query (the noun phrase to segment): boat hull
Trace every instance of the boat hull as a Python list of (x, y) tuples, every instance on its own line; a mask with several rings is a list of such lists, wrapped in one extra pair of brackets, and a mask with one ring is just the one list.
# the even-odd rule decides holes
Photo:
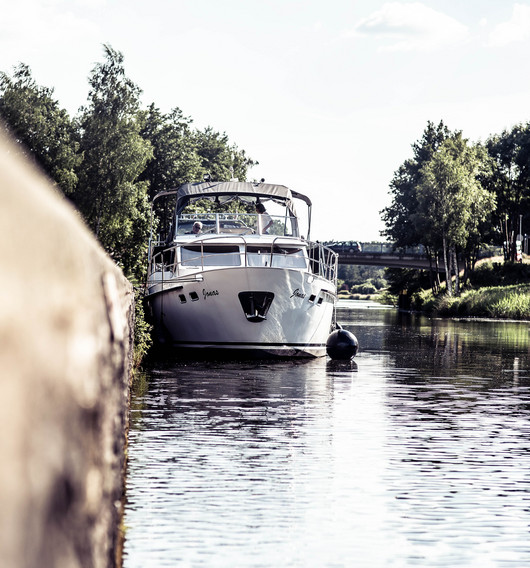
[[(285, 357), (316, 357), (325, 355), (327, 339), (331, 330), (336, 291), (332, 283), (309, 272), (282, 268), (260, 267), (242, 267), (238, 268), (223, 268), (201, 272), (197, 281), (177, 281), (168, 280), (151, 288), (147, 297), (148, 313), (152, 317), (158, 341), (177, 350), (243, 352), (250, 355)], [(260, 309), (249, 308), (248, 298), (268, 299)]]

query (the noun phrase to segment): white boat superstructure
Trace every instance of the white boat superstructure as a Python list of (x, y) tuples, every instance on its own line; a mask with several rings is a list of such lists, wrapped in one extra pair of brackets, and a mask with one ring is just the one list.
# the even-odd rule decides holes
[[(213, 349), (234, 350), (266, 356), (323, 356), (326, 351), (326, 341), (332, 328), (336, 298), (337, 254), (331, 250), (300, 235), (300, 220), (295, 209), (295, 199), (306, 203), (309, 211), (307, 230), (309, 235), (311, 203), (308, 198), (283, 186), (260, 183), (234, 182), (206, 182), (186, 185), (158, 195), (176, 200), (170, 228), (162, 231), (150, 244), (146, 299), (158, 341), (179, 349)], [(257, 213), (256, 204), (262, 204), (268, 212)]]

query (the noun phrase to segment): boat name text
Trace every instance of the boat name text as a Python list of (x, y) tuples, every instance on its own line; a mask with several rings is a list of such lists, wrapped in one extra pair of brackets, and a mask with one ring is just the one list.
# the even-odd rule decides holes
[(295, 297), (302, 298), (302, 299), (306, 297), (306, 294), (302, 293), (297, 287), (292, 293), (290, 297), (291, 298)]
[(203, 289), (203, 298), (205, 299), (209, 297), (218, 296), (219, 294), (218, 290), (209, 290)]

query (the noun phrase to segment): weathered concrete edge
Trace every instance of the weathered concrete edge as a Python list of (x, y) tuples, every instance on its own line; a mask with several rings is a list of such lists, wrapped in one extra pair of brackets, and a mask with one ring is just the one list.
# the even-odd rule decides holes
[(21, 156), (18, 147), (0, 134), (0, 386), (3, 408), (0, 414), (0, 556), (6, 566), (29, 567), (40, 566), (97, 568), (115, 566), (120, 523), (133, 339), (134, 297), (132, 286), (102, 249), (74, 210), (41, 173)]

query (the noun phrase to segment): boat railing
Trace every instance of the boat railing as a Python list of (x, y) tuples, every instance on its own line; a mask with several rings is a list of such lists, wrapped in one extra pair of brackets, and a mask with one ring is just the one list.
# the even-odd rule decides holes
[(312, 272), (327, 280), (337, 283), (338, 267), (338, 254), (328, 247), (318, 242), (308, 242), (308, 253), (310, 260), (310, 267)]
[[(148, 280), (150, 284), (189, 278), (192, 274), (215, 268), (226, 267), (264, 267), (306, 270), (336, 284), (337, 280), (338, 256), (334, 251), (320, 243), (307, 242), (305, 247), (286, 243), (280, 236), (267, 243), (251, 243), (241, 237), (241, 244), (233, 235), (225, 242), (217, 236), (171, 246), (153, 254), (149, 268)], [(180, 248), (180, 259), (177, 254), (177, 248)]]

